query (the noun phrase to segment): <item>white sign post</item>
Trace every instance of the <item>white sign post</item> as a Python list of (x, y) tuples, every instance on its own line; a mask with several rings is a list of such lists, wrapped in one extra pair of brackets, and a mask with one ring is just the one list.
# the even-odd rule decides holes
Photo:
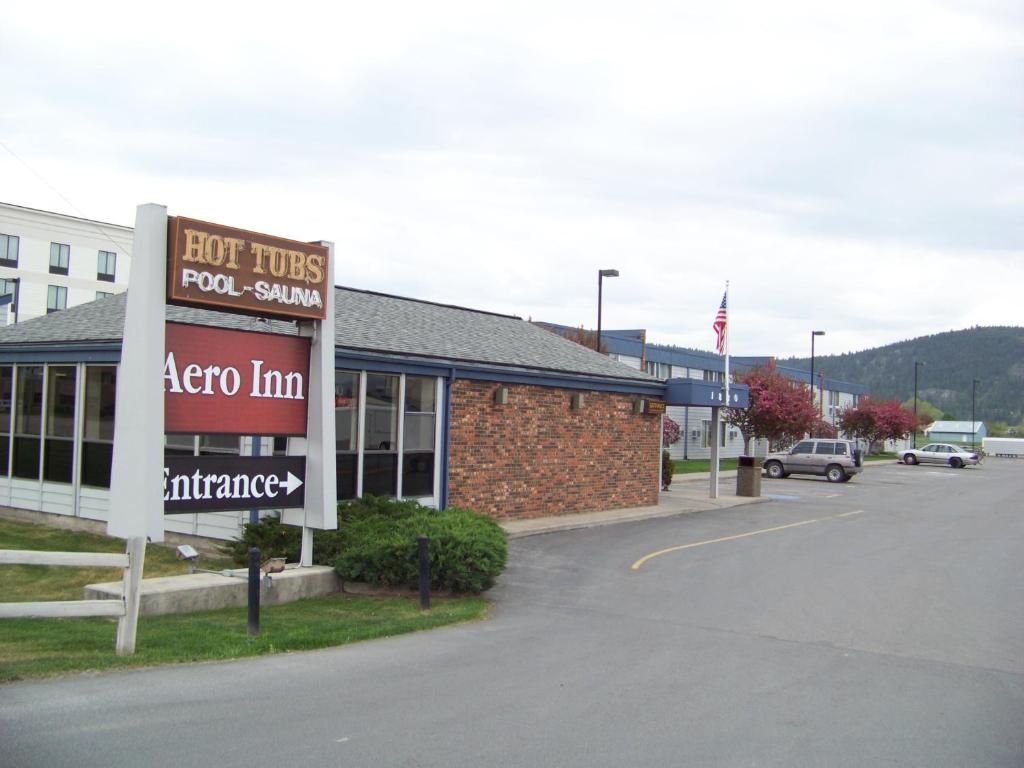
[(125, 620), (119, 624), (116, 651), (120, 656), (134, 653), (139, 603), (139, 588), (144, 562), (146, 539), (160, 543), (164, 538), (162, 486), (164, 442), (164, 398), (162, 373), (164, 364), (164, 306), (166, 289), (167, 215), (165, 206), (148, 204), (137, 207), (132, 260), (120, 365), (118, 371), (109, 515), (107, 533), (126, 540), (129, 562), (124, 581)]

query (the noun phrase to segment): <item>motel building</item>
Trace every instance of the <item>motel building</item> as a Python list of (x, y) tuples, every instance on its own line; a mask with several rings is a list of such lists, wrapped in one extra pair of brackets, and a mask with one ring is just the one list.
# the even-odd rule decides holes
[[(515, 317), (341, 287), (334, 289), (335, 356), (334, 391), (336, 497), (346, 500), (366, 494), (416, 499), (427, 505), (465, 507), (496, 518), (523, 518), (658, 504), (663, 404), (705, 402), (722, 395), (718, 384), (666, 382)], [(127, 294), (122, 293), (0, 328), (0, 506), (98, 521), (107, 519), (118, 377)], [(166, 434), (164, 455), (286, 455), (293, 438), (272, 434), (253, 422), (250, 435)], [(288, 336), (298, 334), (295, 322), (168, 305), (165, 320), (194, 326)], [(251, 516), (248, 510), (166, 515), (166, 532), (222, 539), (235, 538)], [(184, 386), (183, 359), (165, 368), (165, 387)], [(290, 397), (301, 395), (304, 382), (263, 379), (267, 388), (287, 386)]]

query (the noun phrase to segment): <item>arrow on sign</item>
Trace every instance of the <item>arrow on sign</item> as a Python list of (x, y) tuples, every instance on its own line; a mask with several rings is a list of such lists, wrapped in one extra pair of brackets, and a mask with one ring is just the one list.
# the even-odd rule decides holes
[(289, 470), (284, 486), (286, 490), (286, 494), (290, 495), (298, 488), (303, 485), (303, 480), (293, 475)]

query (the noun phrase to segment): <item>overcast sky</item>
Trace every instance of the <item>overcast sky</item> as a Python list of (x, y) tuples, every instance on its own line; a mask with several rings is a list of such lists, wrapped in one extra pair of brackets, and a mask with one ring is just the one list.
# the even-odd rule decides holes
[(336, 242), (338, 284), (574, 325), (596, 325), (597, 269), (618, 268), (622, 276), (604, 281), (604, 328), (647, 328), (650, 341), (711, 349), (712, 321), (728, 279), (732, 354), (808, 355), (810, 330), (825, 330), (817, 354), (848, 352), (972, 325), (1024, 325), (1024, 6), (1019, 0), (958, 2), (648, 2), (286, 3), (219, 6), (205, 3), (14, 3), (5, 8), (0, 29), (0, 201), (130, 225), (138, 203), (157, 202), (178, 214), (301, 240), (326, 239)]

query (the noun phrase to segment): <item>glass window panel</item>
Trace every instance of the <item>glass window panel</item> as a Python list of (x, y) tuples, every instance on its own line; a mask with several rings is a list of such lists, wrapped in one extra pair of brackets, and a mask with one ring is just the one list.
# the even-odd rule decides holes
[(41, 439), (37, 437), (16, 437), (14, 439), (13, 473), (15, 477), (37, 480), (39, 476), (40, 446)]
[(8, 474), (10, 450), (10, 444), (9, 437), (5, 435), (0, 438), (0, 476), (7, 476)]
[(83, 485), (102, 488), (109, 488), (112, 459), (112, 443), (101, 443), (90, 442), (82, 444), (81, 481)]
[(431, 377), (406, 376), (406, 389), (405, 408), (407, 413), (435, 413), (436, 379)]
[(51, 482), (72, 483), (73, 450), (73, 440), (57, 438), (49, 438), (45, 440), (44, 457), (44, 480)]
[(50, 267), (58, 269), (67, 270), (69, 265), (69, 260), (70, 246), (66, 244), (51, 243), (50, 252)]
[[(0, 366), (0, 434), (9, 434), (11, 426), (13, 371), (13, 366)], [(5, 474), (5, 463), (0, 470), (0, 474)]]
[(795, 453), (810, 453), (813, 448), (813, 443), (808, 441), (798, 443), (793, 449), (792, 452)]
[(395, 496), (397, 487), (397, 453), (366, 453), (364, 457), (363, 493), (381, 496)]
[(357, 453), (338, 453), (336, 457), (336, 470), (337, 496), (339, 500), (356, 498)]
[(76, 384), (76, 368), (68, 366), (50, 366), (47, 371), (48, 382), (47, 397), (47, 421), (46, 433), (48, 437), (62, 437), (70, 439), (74, 437), (74, 423)]
[(116, 387), (116, 366), (88, 366), (86, 370), (83, 439), (87, 441), (113, 441)]
[(359, 387), (359, 373), (335, 370), (335, 410), (336, 432), (336, 451), (355, 451), (357, 446)]
[(431, 413), (424, 414), (414, 413), (407, 413), (405, 418), (404, 433), (404, 451), (413, 451), (432, 450), (434, 446), (435, 430), (435, 415)]
[(430, 452), (412, 452), (403, 454), (403, 497), (428, 496), (433, 495), (434, 465), (434, 453)]
[(112, 252), (102, 251), (98, 251), (98, 264), (97, 271), (98, 275), (101, 279), (105, 277), (113, 279), (116, 268), (116, 254)]
[(165, 437), (165, 455), (181, 455), (188, 456), (195, 455), (195, 441), (193, 435), (175, 434), (167, 434)]
[(18, 258), (19, 246), (19, 236), (0, 234), (0, 262), (4, 263), (4, 266), (9, 266), (16, 267)]
[(366, 437), (364, 451), (397, 451), (397, 396), (399, 377), (379, 374), (369, 374), (366, 378), (367, 382), (366, 405)]
[(240, 438), (236, 435), (200, 435), (199, 440), (199, 455), (240, 455)]
[(835, 444), (832, 442), (819, 442), (816, 446), (815, 453), (819, 455), (834, 455), (834, 448)]
[(66, 309), (67, 295), (67, 291), (66, 287), (60, 286), (52, 286), (48, 286), (47, 303), (47, 313)]
[(41, 428), (43, 385), (43, 366), (17, 366), (17, 401), (15, 415), (15, 430), (17, 434), (37, 437), (41, 435)]

